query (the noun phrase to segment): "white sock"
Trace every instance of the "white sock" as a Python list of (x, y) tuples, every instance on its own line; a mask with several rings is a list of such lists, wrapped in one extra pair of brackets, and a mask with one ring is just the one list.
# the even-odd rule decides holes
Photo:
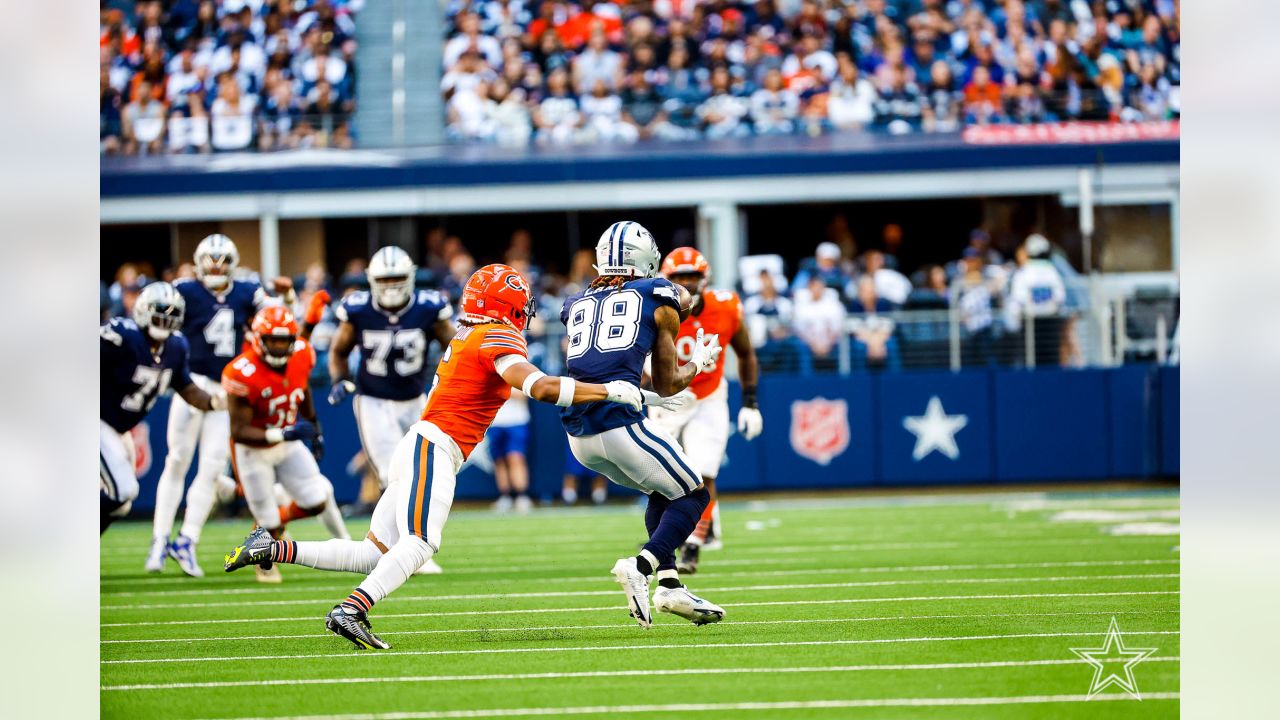
[(597, 505), (603, 504), (607, 498), (607, 490), (603, 488), (593, 489), (591, 495), (593, 503)]
[(353, 572), (367, 574), (373, 570), (382, 556), (381, 552), (375, 544), (366, 538), (360, 541), (339, 539), (317, 542), (295, 542), (295, 557), (293, 564), (324, 570)]
[(576, 490), (571, 488), (566, 488), (562, 490), (562, 499), (566, 505), (572, 505), (576, 503), (578, 498)]
[(324, 526), (334, 538), (345, 540), (350, 540), (351, 538), (336, 502), (330, 492), (330, 496), (324, 508), (319, 514), (319, 518)]
[(182, 498), (185, 476), (191, 462), (181, 463), (171, 455), (167, 459), (157, 485), (155, 507), (153, 519), (153, 537), (170, 539), (177, 510)]
[(194, 542), (198, 543), (201, 533), (216, 500), (216, 493), (215, 482), (220, 470), (216, 468), (206, 469), (202, 464), (186, 496), (186, 507), (183, 524), (179, 533)]
[(366, 579), (358, 587), (368, 595), (376, 604), (402, 585), (407, 579), (430, 559), (434, 552), (425, 540), (415, 535), (409, 534), (401, 537), (377, 563)]

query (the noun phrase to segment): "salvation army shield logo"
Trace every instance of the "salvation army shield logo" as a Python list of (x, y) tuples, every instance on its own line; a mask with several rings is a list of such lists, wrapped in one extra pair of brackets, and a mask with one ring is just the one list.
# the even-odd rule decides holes
[(842, 399), (833, 400), (817, 397), (807, 401), (794, 401), (791, 406), (791, 418), (790, 439), (793, 450), (801, 456), (825, 466), (847, 449), (850, 441), (850, 431), (847, 402)]

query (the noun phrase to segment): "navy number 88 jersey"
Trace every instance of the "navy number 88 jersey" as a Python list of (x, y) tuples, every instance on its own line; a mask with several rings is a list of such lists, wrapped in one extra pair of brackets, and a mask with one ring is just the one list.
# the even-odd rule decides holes
[(452, 309), (445, 298), (433, 290), (416, 290), (406, 307), (394, 313), (376, 306), (367, 291), (354, 292), (344, 298), (335, 313), (339, 320), (354, 325), (356, 346), (360, 348), (361, 358), (356, 378), (358, 392), (363, 395), (390, 400), (410, 400), (424, 393), (431, 368), (424, 362), (436, 321), (452, 317)]
[(158, 357), (152, 354), (150, 341), (132, 319), (115, 318), (100, 328), (100, 419), (120, 433), (128, 432), (150, 411), (157, 398), (171, 386), (182, 390), (192, 383), (188, 368), (188, 344), (182, 333), (172, 333), (162, 347)]
[(190, 351), (190, 367), (192, 372), (214, 379), (220, 378), (225, 365), (240, 353), (245, 331), (257, 309), (265, 299), (265, 293), (256, 281), (232, 280), (229, 288), (223, 295), (216, 295), (198, 280), (184, 279), (176, 282), (173, 287), (184, 297), (186, 305), (182, 332), (188, 339)]
[[(584, 382), (599, 383), (620, 380), (639, 385), (645, 359), (652, 350), (657, 334), (655, 313), (663, 304), (679, 311), (678, 289), (664, 277), (628, 281), (621, 285), (590, 289), (566, 299), (560, 318), (566, 326), (568, 339), (566, 354), (569, 377)], [(609, 402), (595, 402), (561, 408), (562, 421), (567, 432), (574, 436), (592, 435), (640, 421), (644, 415), (626, 405)]]

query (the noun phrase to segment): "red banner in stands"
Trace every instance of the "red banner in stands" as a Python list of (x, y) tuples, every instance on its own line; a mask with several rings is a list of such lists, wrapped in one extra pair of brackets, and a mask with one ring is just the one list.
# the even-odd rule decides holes
[(962, 138), (965, 142), (975, 144), (1083, 144), (1129, 142), (1157, 140), (1175, 140), (1179, 138), (1179, 120), (1127, 123), (1107, 123), (1071, 122), (1050, 124), (969, 126), (962, 131)]

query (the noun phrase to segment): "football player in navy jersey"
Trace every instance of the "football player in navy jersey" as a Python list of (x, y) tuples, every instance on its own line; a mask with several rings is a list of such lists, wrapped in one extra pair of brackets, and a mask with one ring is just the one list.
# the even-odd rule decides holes
[[(567, 327), (567, 375), (585, 382), (627, 381), (639, 385), (645, 359), (650, 353), (654, 392), (645, 392), (645, 404), (678, 410), (691, 399), (688, 393), (680, 394), (698, 373), (713, 369), (720, 351), (717, 337), (698, 331), (688, 363), (678, 367), (675, 342), (682, 319), (692, 305), (689, 293), (658, 274), (660, 254), (651, 234), (636, 222), (617, 222), (604, 231), (596, 247), (598, 277), (581, 293), (567, 298), (560, 317)], [(659, 586), (654, 592), (653, 606), (701, 625), (722, 620), (725, 610), (691, 593), (680, 581), (674, 552), (694, 530), (711, 497), (678, 443), (664, 430), (636, 409), (602, 403), (591, 403), (561, 409), (571, 451), (583, 465), (610, 478), (613, 482), (642, 491), (648, 496), (645, 524), (650, 538), (638, 555), (618, 560), (611, 571), (626, 593), (630, 613), (643, 628), (651, 627), (649, 576), (656, 575)]]
[[(172, 557), (187, 575), (203, 577), (195, 552), (202, 530), (215, 501), (217, 479), (224, 470), (230, 453), (230, 418), (225, 410), (206, 412), (176, 397), (170, 408), (167, 433), (168, 454), (157, 486), (152, 542), (144, 568), (149, 572), (161, 572), (167, 557)], [(189, 345), (192, 381), (207, 392), (217, 391), (224, 366), (240, 353), (245, 330), (257, 310), (272, 301), (257, 281), (232, 279), (240, 258), (235, 244), (225, 235), (215, 233), (201, 240), (194, 254), (197, 279), (178, 280), (174, 286), (187, 305), (181, 330)], [(184, 522), (176, 539), (170, 538), (178, 506), (181, 501), (186, 477), (198, 444), (200, 456), (196, 475), (187, 493)]]
[(132, 319), (114, 318), (100, 328), (100, 418), (101, 422), (100, 453), (101, 533), (117, 517), (126, 514), (139, 489), (135, 473), (133, 444), (128, 434), (152, 408), (158, 396), (172, 386), (186, 403), (202, 411), (226, 410), (226, 395), (216, 386), (208, 392), (193, 382), (188, 366), (188, 343), (178, 329), (183, 325), (185, 303), (183, 297), (169, 283), (157, 282), (145, 287), (135, 302)]
[[(431, 368), (426, 362), (428, 346), (433, 339), (446, 348), (457, 332), (451, 319), (453, 311), (447, 299), (436, 291), (414, 288), (417, 267), (405, 251), (392, 245), (379, 249), (371, 258), (367, 271), (371, 290), (351, 293), (341, 301), (336, 311), (340, 324), (330, 344), (329, 369), (332, 385), (328, 400), (334, 406), (354, 392), (353, 407), (361, 442), (381, 488), (386, 489), (393, 452), (410, 427), (419, 420), (425, 406)], [(353, 382), (348, 355), (358, 346), (361, 359)], [(425, 572), (440, 572), (439, 566), (431, 559)]]

